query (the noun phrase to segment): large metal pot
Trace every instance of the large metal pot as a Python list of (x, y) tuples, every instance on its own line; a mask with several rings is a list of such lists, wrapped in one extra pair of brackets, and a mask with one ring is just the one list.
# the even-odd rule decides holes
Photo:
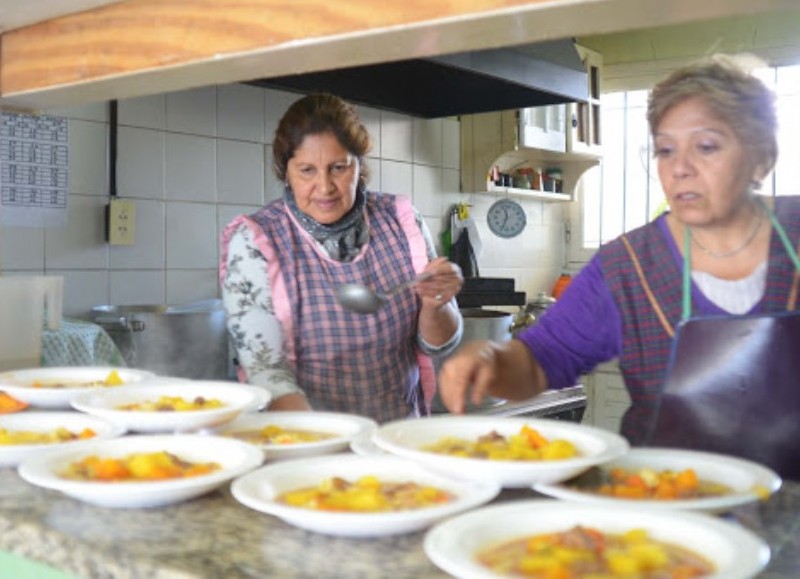
[(149, 370), (161, 375), (210, 380), (224, 380), (232, 377), (225, 311), (220, 300), (208, 300), (181, 306), (170, 307), (161, 305), (99, 306), (92, 308), (93, 321), (103, 327), (118, 347), (130, 367)]
[(491, 340), (501, 342), (510, 340), (512, 336), (511, 331), (513, 320), (512, 314), (495, 310), (484, 310), (480, 308), (465, 308), (461, 310), (464, 321), (464, 331), (462, 344), (472, 340)]
[[(512, 338), (512, 328), (513, 318), (512, 314), (495, 310), (484, 310), (480, 308), (461, 308), (461, 313), (464, 320), (463, 344), (473, 340), (489, 340), (504, 342)], [(465, 409), (469, 413), (477, 412), (506, 402), (501, 399), (488, 397), (479, 405), (474, 405), (468, 402)], [(437, 413), (447, 412), (437, 392), (432, 402), (432, 412)], [(434, 360), (434, 366), (437, 376), (440, 367), (444, 360)]]

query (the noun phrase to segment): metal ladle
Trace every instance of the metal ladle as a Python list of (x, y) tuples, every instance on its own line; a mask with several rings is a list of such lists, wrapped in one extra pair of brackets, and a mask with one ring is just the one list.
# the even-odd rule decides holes
[(342, 306), (352, 311), (363, 314), (374, 314), (385, 304), (392, 295), (431, 277), (431, 273), (423, 273), (410, 280), (398, 285), (386, 292), (379, 292), (360, 284), (349, 283), (337, 285), (335, 291), (337, 299)]

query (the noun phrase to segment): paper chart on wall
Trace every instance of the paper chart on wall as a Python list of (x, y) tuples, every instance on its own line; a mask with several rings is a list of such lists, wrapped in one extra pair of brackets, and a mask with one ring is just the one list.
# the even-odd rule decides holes
[(60, 117), (3, 112), (0, 116), (0, 225), (24, 227), (57, 227), (66, 225), (69, 172), (68, 143), (68, 119)]

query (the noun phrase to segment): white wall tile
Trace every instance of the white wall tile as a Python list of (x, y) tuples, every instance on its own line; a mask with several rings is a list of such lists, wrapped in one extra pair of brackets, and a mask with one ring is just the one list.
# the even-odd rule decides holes
[(433, 240), (436, 251), (438, 256), (444, 256), (441, 237), (444, 230), (445, 226), (441, 219), (425, 217), (424, 220)]
[(64, 280), (63, 307), (63, 315), (67, 317), (88, 318), (93, 307), (104, 305), (109, 305), (109, 272), (105, 270), (61, 270), (56, 269), (48, 271), (48, 275), (62, 276)]
[(413, 161), (413, 121), (412, 117), (395, 113), (382, 111), (381, 114), (381, 128), (380, 135), (381, 143), (380, 154), (383, 159), (389, 159), (399, 161), (405, 161), (409, 162)]
[(561, 205), (538, 200), (521, 198), (523, 199), (519, 199), (520, 204), (525, 208), (527, 220), (527, 228), (540, 226), (550, 222), (545, 216), (549, 207), (553, 205)]
[(165, 297), (166, 293), (165, 274), (163, 270), (130, 270), (126, 271), (113, 271), (109, 272), (110, 284), (110, 303), (114, 305), (162, 305), (166, 303)]
[(44, 229), (34, 228), (22, 228), (0, 227), (0, 273), (6, 273), (10, 270), (28, 270), (40, 273), (44, 271)]
[(471, 194), (468, 202), (471, 206), (470, 213), (475, 219), (481, 219), (485, 222), (487, 213), (492, 204), (502, 197), (496, 194)]
[(217, 198), (219, 202), (230, 203), (259, 204), (263, 202), (264, 196), (264, 148), (263, 144), (229, 140), (217, 139)]
[(165, 139), (165, 154), (166, 164), (164, 184), (165, 190), (165, 196), (167, 200), (205, 201), (211, 202), (216, 200), (216, 140), (205, 137), (174, 133), (167, 133)]
[(136, 128), (120, 127), (118, 135), (117, 183), (119, 196), (132, 197), (158, 199), (164, 199), (164, 188), (165, 132)]
[(130, 269), (163, 269), (165, 265), (165, 203), (160, 200), (135, 200), (136, 222), (133, 245), (127, 246), (109, 246), (109, 262), (111, 270)]
[(225, 205), (219, 204), (217, 207), (217, 230), (221, 236), (225, 227), (235, 218), (240, 215), (248, 215), (253, 213), (260, 209), (261, 205), (253, 205), (249, 206), (245, 205)]
[(517, 278), (518, 282), (516, 287), (517, 291), (524, 291), (528, 300), (534, 299), (540, 292), (544, 291), (549, 295), (552, 289), (552, 282), (551, 284), (552, 275), (549, 268), (534, 267), (520, 268)]
[(386, 193), (399, 194), (411, 196), (413, 192), (413, 164), (393, 161), (382, 160), (380, 164), (380, 190)]
[(166, 128), (170, 131), (197, 135), (216, 136), (216, 87), (209, 86), (193, 89), (169, 93), (166, 96)]
[(374, 157), (366, 157), (364, 162), (368, 169), (368, 174), (367, 189), (373, 191), (382, 191), (381, 182), (381, 162), (380, 158)]
[(105, 242), (105, 226), (104, 209), (108, 199), (96, 196), (70, 195), (68, 202), (68, 222), (65, 228), (45, 229), (45, 265), (47, 269), (108, 269), (108, 247)]
[(274, 138), (274, 134), (277, 128), (279, 121), (291, 104), (302, 97), (302, 95), (288, 92), (269, 89), (264, 89), (265, 107), (265, 142), (272, 143)]
[(170, 270), (167, 275), (167, 305), (181, 305), (203, 300), (219, 298), (218, 270), (215, 268), (203, 270)]
[(265, 119), (264, 90), (260, 88), (243, 84), (220, 85), (217, 89), (217, 137), (263, 143), (265, 139), (264, 131), (265, 127)]
[(166, 205), (166, 252), (168, 269), (194, 269), (217, 268), (218, 236), (216, 224), (216, 206), (212, 204), (206, 204), (173, 202)]
[(446, 168), (460, 169), (460, 125), (458, 119), (452, 118), (442, 119), (442, 166)]
[(79, 119), (93, 121), (106, 122), (108, 119), (108, 103), (104, 101), (68, 107), (58, 107), (47, 109), (42, 113), (47, 115), (63, 117), (71, 119)]
[(283, 197), (284, 187), (275, 174), (273, 167), (273, 149), (271, 145), (266, 145), (264, 148), (264, 204), (272, 200)]
[(415, 164), (421, 164), (440, 167), (442, 165), (443, 131), (442, 119), (418, 119), (413, 119), (413, 160)]
[(381, 111), (376, 109), (364, 106), (358, 106), (357, 109), (360, 120), (365, 127), (370, 136), (371, 142), (371, 149), (367, 154), (370, 156), (380, 157), (381, 148), (380, 127), (381, 123)]
[(166, 95), (162, 94), (158, 94), (128, 99), (120, 100), (118, 104), (118, 122), (120, 126), (132, 126), (162, 130), (166, 128)]
[(424, 165), (414, 164), (412, 169), (413, 173), (413, 202), (418, 211), (427, 217), (438, 217), (442, 212), (441, 198), (440, 193), (442, 188), (441, 169), (438, 167), (433, 167)]
[(108, 124), (81, 120), (69, 120), (69, 193), (104, 195), (109, 195), (108, 164)]

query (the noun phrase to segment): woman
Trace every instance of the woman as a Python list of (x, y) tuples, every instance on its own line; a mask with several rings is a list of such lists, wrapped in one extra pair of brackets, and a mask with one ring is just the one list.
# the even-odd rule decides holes
[[(370, 138), (353, 107), (333, 95), (315, 94), (301, 98), (288, 108), (276, 131), (273, 146), (274, 170), (285, 186), (283, 199), (270, 203), (255, 214), (236, 218), (225, 230), (220, 271), (223, 299), (227, 310), (229, 332), (236, 347), (241, 380), (262, 386), (272, 392), (272, 410), (323, 410), (349, 412), (369, 416), (381, 422), (426, 413), (436, 386), (430, 356), (448, 355), (460, 342), (463, 323), (454, 299), (463, 282), (459, 267), (436, 255), (432, 240), (423, 220), (405, 197), (380, 194), (366, 190), (367, 172), (363, 159), (370, 147)], [(423, 272), (431, 275), (406, 291), (394, 294), (378, 312), (370, 316), (349, 311), (337, 302), (333, 288), (342, 283), (359, 283), (383, 292)]]
[[(650, 97), (648, 115), (659, 177), (671, 210), (654, 221), (603, 246), (540, 321), (506, 344), (479, 342), (467, 344), (441, 367), (439, 384), (443, 402), (452, 412), (463, 412), (466, 398), (478, 402), (485, 394), (516, 399), (534, 396), (546, 389), (567, 387), (600, 363), (617, 357), (632, 403), (622, 421), (622, 433), (634, 444), (665, 444), (738, 452), (731, 436), (721, 444), (709, 430), (711, 424), (725, 423), (726, 417), (684, 415), (679, 421), (667, 415), (664, 389), (677, 330), (687, 318), (797, 312), (798, 272), (797, 248), (800, 237), (800, 199), (794, 197), (762, 198), (754, 192), (774, 166), (777, 154), (774, 96), (761, 82), (738, 67), (733, 59), (719, 56), (675, 72), (655, 87)], [(800, 394), (783, 401), (779, 412), (800, 418)], [(747, 398), (728, 383), (723, 398), (732, 405), (747, 406)], [(706, 367), (704, 379), (708, 380), (721, 369)], [(765, 418), (753, 428), (764, 430), (772, 419)], [(796, 466), (800, 468), (798, 452), (790, 449)], [(659, 427), (669, 417), (672, 428)], [(784, 355), (782, 364), (794, 363)]]

